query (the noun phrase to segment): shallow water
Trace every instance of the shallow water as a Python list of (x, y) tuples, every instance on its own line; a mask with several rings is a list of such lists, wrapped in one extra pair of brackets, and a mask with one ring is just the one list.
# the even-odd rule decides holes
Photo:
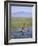
[(24, 28), (23, 32), (22, 29), (23, 28), (16, 28), (16, 31), (15, 32), (11, 32), (11, 38), (32, 38), (32, 27), (28, 27), (30, 28)]

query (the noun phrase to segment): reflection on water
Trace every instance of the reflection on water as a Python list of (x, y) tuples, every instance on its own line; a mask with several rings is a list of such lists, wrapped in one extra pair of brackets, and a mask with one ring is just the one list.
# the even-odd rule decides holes
[(32, 38), (32, 27), (28, 27), (30, 28), (24, 28), (24, 30), (21, 29), (23, 28), (16, 28), (16, 31), (15, 32), (11, 32), (11, 38)]

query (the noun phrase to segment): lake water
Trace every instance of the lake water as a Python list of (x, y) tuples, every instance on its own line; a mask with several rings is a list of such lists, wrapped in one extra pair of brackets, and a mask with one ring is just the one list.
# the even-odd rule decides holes
[(14, 39), (19, 38), (32, 38), (32, 27), (28, 27), (27, 29), (26, 26), (22, 32), (22, 28), (19, 27), (18, 29), (17, 27), (15, 32), (11, 32), (11, 38), (16, 38)]

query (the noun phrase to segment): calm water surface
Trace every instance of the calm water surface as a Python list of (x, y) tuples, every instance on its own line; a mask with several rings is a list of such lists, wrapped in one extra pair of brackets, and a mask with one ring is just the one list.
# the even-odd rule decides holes
[(19, 38), (32, 38), (32, 27), (28, 27), (30, 28), (24, 28), (23, 32), (22, 29), (23, 28), (16, 28), (16, 31), (15, 32), (11, 32), (11, 38), (16, 38), (14, 39)]

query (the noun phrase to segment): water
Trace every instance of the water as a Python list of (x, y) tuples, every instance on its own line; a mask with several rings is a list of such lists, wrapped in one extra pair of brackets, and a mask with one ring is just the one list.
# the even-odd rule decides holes
[(22, 32), (22, 28), (19, 27), (18, 29), (17, 27), (15, 32), (11, 32), (11, 38), (32, 38), (32, 27), (26, 28), (25, 27), (23, 31)]

